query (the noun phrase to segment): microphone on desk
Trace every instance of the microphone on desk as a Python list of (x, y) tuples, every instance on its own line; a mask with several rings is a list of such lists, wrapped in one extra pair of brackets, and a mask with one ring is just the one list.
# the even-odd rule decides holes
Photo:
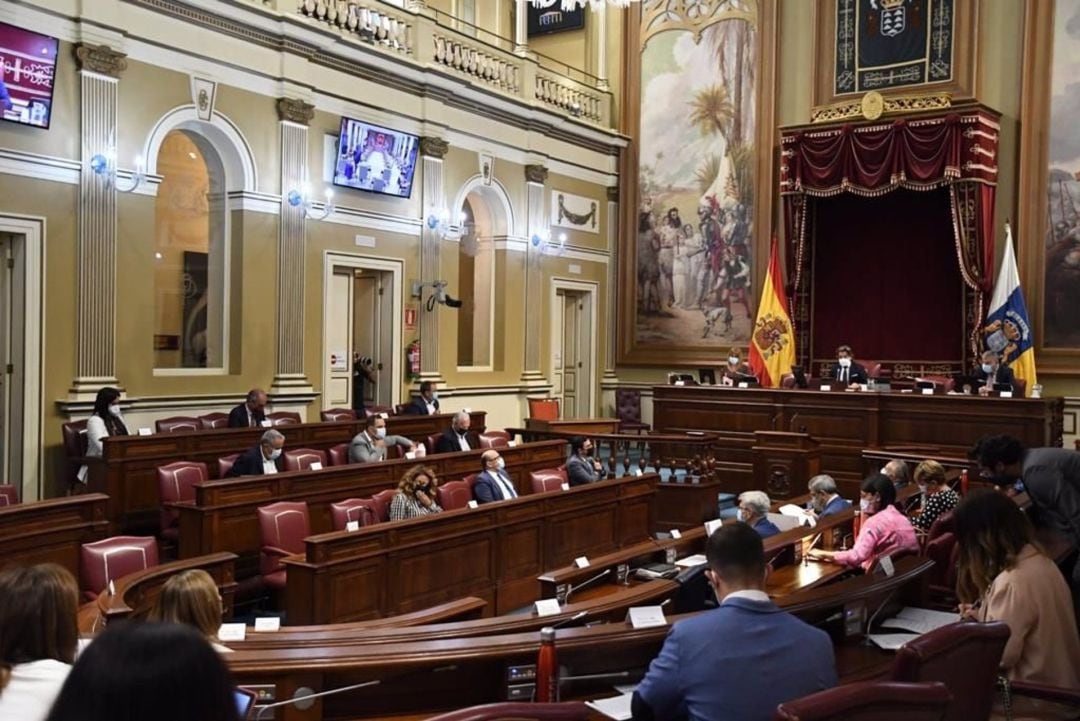
[(567, 592), (563, 600), (563, 605), (567, 604), (572, 593), (583, 588), (600, 579), (610, 574), (612, 569), (608, 568), (607, 569), (577, 585), (571, 587)]
[(893, 598), (896, 594), (898, 590), (894, 589), (886, 597), (871, 616), (867, 624), (866, 629), (867, 643), (870, 643), (869, 639), (870, 631), (875, 620), (881, 612)]
[(314, 705), (314, 699), (381, 684), (381, 679), (364, 682), (316, 693), (310, 687), (302, 686), (295, 691), (292, 698), (288, 700), (257, 706), (258, 710), (253, 721), (260, 721), (266, 710), (279, 707), (295, 704), (298, 710), (303, 711)]
[(556, 623), (546, 626), (549, 628), (558, 628), (574, 622), (576, 622), (589, 615), (589, 611), (585, 610), (577, 613)]

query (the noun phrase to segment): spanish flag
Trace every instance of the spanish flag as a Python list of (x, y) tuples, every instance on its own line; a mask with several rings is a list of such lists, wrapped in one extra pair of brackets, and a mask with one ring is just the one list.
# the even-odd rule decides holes
[(1020, 285), (1010, 225), (1006, 222), (1006, 245), (999, 273), (983, 330), (986, 347), (1001, 354), (1003, 362), (1013, 370), (1015, 377), (1026, 381), (1026, 394), (1030, 395), (1033, 385), (1037, 382), (1032, 329)]
[(777, 237), (772, 240), (768, 270), (765, 280), (749, 347), (749, 366), (763, 387), (780, 387), (782, 375), (790, 372), (796, 357), (794, 333), (784, 289), (780, 268)]

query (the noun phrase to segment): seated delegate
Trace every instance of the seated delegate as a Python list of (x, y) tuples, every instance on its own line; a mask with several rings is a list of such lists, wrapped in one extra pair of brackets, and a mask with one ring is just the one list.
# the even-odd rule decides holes
[(575, 436), (570, 439), (571, 454), (566, 463), (566, 469), (569, 485), (574, 486), (583, 485), (595, 482), (604, 478), (606, 474), (602, 464), (594, 456), (594, 445), (591, 440), (582, 436)]
[(433, 470), (420, 464), (408, 470), (399, 483), (397, 492), (393, 498), (389, 511), (389, 517), (391, 521), (403, 520), (442, 512), (442, 508), (436, 503), (435, 496), (438, 483)]
[(866, 368), (854, 360), (854, 355), (851, 347), (847, 345), (841, 345), (836, 350), (837, 362), (829, 376), (847, 387), (868, 383), (868, 374)]
[(780, 529), (768, 519), (767, 515), (771, 507), (771, 503), (768, 495), (760, 491), (747, 491), (739, 495), (738, 502), (737, 519), (753, 528), (763, 539), (780, 533)]
[(262, 475), (278, 473), (282, 470), (282, 461), (281, 456), (285, 442), (285, 436), (277, 430), (269, 429), (262, 434), (259, 444), (238, 457), (226, 475), (230, 477), (236, 477), (250, 475)]
[(861, 529), (852, 549), (844, 551), (811, 550), (811, 557), (853, 567), (861, 567), (865, 570), (869, 570), (878, 557), (899, 552), (918, 553), (919, 547), (913, 525), (895, 506), (896, 492), (892, 480), (881, 474), (876, 474), (864, 479), (861, 488), (860, 509), (863, 515)]
[(420, 383), (419, 391), (419, 395), (413, 398), (407, 407), (405, 412), (409, 414), (422, 415), (433, 415), (439, 413), (439, 402), (434, 382), (428, 381), (424, 381)]
[(228, 423), (228, 428), (258, 427), (263, 425), (266, 420), (265, 410), (268, 400), (267, 394), (263, 390), (256, 388), (248, 392), (245, 402), (238, 405), (229, 412)]
[(914, 476), (923, 496), (923, 503), (921, 512), (912, 518), (912, 524), (918, 529), (925, 532), (929, 531), (935, 520), (958, 506), (961, 497), (946, 483), (945, 470), (937, 461), (928, 460), (922, 462), (916, 467)]
[(215, 650), (223, 654), (233, 651), (219, 642), (218, 632), (222, 624), (222, 599), (217, 585), (209, 573), (201, 569), (191, 569), (170, 577), (163, 586), (147, 618), (150, 622), (183, 624), (193, 627), (203, 635)]
[(742, 353), (740, 349), (736, 347), (732, 347), (729, 352), (726, 365), (724, 366), (722, 374), (722, 381), (723, 385), (731, 385), (754, 378), (751, 370), (747, 364), (742, 360)]
[(388, 448), (398, 446), (408, 450), (413, 448), (413, 442), (403, 436), (393, 435), (387, 435), (386, 420), (380, 416), (375, 415), (367, 417), (365, 430), (355, 435), (350, 444), (348, 456), (350, 463), (369, 463), (385, 460)]
[(483, 504), (496, 501), (511, 500), (518, 497), (513, 481), (505, 471), (505, 461), (496, 449), (488, 449), (481, 456), (482, 471), (477, 477), (473, 490), (474, 497), (478, 504)]
[(993, 391), (995, 385), (1003, 385), (1013, 389), (1015, 381), (1014, 373), (1008, 366), (1002, 365), (1000, 354), (994, 351), (988, 350), (982, 353), (981, 362), (974, 376), (979, 381), (978, 393), (985, 396)]
[(454, 415), (450, 428), (441, 436), (432, 452), (445, 453), (473, 450), (477, 445), (470, 435), (471, 417), (469, 413), (460, 411)]
[(906, 462), (895, 459), (887, 462), (880, 472), (889, 478), (897, 489), (904, 487), (910, 482), (910, 476), (908, 466)]
[(807, 487), (811, 496), (811, 507), (815, 516), (821, 518), (848, 510), (852, 506), (851, 502), (839, 496), (837, 484), (833, 478), (828, 475), (822, 474), (812, 477)]

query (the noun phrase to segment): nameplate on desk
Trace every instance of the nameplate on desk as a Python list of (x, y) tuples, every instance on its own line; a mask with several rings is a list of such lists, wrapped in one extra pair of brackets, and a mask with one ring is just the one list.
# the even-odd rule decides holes
[(536, 614), (541, 617), (556, 615), (561, 613), (561, 607), (557, 598), (537, 600), (534, 605)]
[(998, 394), (1000, 398), (1012, 398), (1013, 396), (1013, 392), (1011, 391), (1002, 391)]
[(322, 470), (323, 466), (321, 462), (314, 462), (309, 465), (309, 470)]
[(745, 388), (749, 388), (749, 383), (744, 381), (738, 383), (737, 387), (745, 389)]
[(389, 417), (388, 413), (384, 412), (379, 412), (378, 417), (385, 420)]
[(565, 482), (560, 485), (562, 491), (567, 491), (571, 489), (569, 483), (565, 483)]
[(273, 424), (271, 420), (264, 420), (260, 422), (260, 426), (264, 428), (270, 428), (274, 425)]
[(259, 632), (277, 632), (280, 628), (280, 618), (276, 617), (261, 617), (255, 619), (254, 631)]
[(627, 620), (634, 629), (658, 627), (668, 625), (661, 606), (651, 606), (631, 607), (628, 611)]
[(685, 381), (680, 380), (676, 380), (674, 383), (675, 386), (680, 387), (685, 385)]
[(585, 555), (574, 559), (573, 565), (577, 568), (581, 569), (584, 568), (589, 567), (590, 564), (588, 559)]
[(509, 440), (507, 443), (507, 447), (508, 447), (512, 448), (517, 446), (517, 441), (515, 440)]
[(721, 527), (723, 523), (723, 519), (716, 519), (708, 521), (704, 524), (707, 536), (711, 536), (713, 532), (714, 532)]
[(358, 521), (348, 521), (345, 530), (349, 532), (354, 532), (359, 530), (360, 526)]
[(890, 555), (884, 555), (879, 560), (880, 566), (886, 577), (890, 578), (894, 576), (895, 572), (895, 567)]
[(479, 503), (475, 500), (470, 500), (467, 505), (468, 508), (473, 509), (478, 508)]
[(414, 451), (407, 451), (404, 457), (407, 459), (412, 460), (416, 458), (416, 452)]
[(223, 642), (232, 641), (241, 641), (245, 640), (246, 634), (246, 625), (243, 623), (225, 623), (220, 626), (218, 633), (218, 640)]
[(922, 388), (920, 392), (924, 395), (933, 395), (935, 389), (931, 388)]
[(822, 391), (823, 391), (827, 392), (832, 390), (832, 389), (831, 385), (822, 385), (818, 388)]
[(138, 436), (149, 436), (153, 435), (152, 429), (145, 427), (140, 427), (138, 430)]
[(681, 538), (681, 534), (680, 530), (676, 529), (673, 529), (669, 532), (672, 539), (679, 539)]

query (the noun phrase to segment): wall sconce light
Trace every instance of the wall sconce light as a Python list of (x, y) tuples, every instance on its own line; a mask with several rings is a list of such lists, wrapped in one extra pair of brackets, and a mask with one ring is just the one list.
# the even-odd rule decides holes
[(302, 190), (291, 190), (285, 198), (291, 207), (302, 209), (306, 218), (314, 220), (323, 220), (333, 213), (336, 207), (333, 198), (333, 189), (327, 188), (325, 192), (325, 200), (321, 211), (315, 212), (316, 202), (312, 199), (310, 184), (305, 183)]
[(444, 207), (429, 214), (426, 220), (426, 224), (428, 228), (436, 233), (443, 239), (449, 239), (461, 236), (461, 227), (465, 225), (467, 218), (465, 212), (460, 212), (458, 216), (458, 224), (455, 226), (450, 223), (450, 213), (448, 209)]
[(565, 250), (567, 236), (565, 232), (561, 232), (553, 238), (550, 228), (534, 231), (530, 239), (533, 246), (539, 250), (542, 254), (551, 255), (561, 255)]
[(88, 162), (89, 169), (96, 175), (105, 179), (106, 185), (114, 188), (119, 192), (132, 192), (141, 184), (145, 177), (145, 162), (143, 156), (139, 155), (135, 157), (135, 167), (132, 172), (129, 184), (121, 185), (117, 179), (116, 154), (115, 148), (111, 148), (106, 152), (93, 155)]

